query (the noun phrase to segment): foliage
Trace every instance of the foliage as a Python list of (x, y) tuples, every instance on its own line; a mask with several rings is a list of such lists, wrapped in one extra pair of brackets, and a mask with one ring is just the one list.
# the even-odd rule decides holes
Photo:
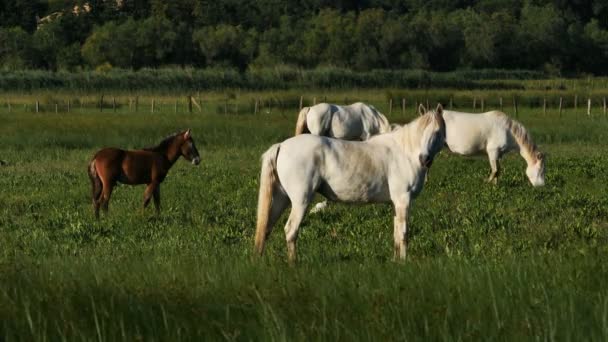
[[(272, 67), (278, 65), (292, 65), (305, 68), (332, 66), (360, 71), (406, 69), (449, 71), (465, 68), (489, 68), (545, 70), (554, 75), (575, 75), (583, 72), (605, 75), (608, 6), (601, 0), (578, 2), (576, 6), (562, 1), (477, 0), (473, 1), (413, 1), (409, 0), (341, 1), (288, 1), (182, 0), (167, 2), (156, 0), (86, 2), (91, 10), (83, 11), (84, 1), (53, 2), (50, 6), (28, 4), (22, 0), (6, 0), (2, 6), (17, 13), (2, 13), (6, 20), (0, 20), (0, 29), (22, 28), (32, 39), (32, 53), (0, 59), (0, 68), (38, 68), (51, 70), (93, 69), (106, 61), (117, 67), (130, 69), (153, 68), (169, 65), (200, 67), (224, 67), (244, 70), (250, 67)], [(48, 14), (52, 15), (32, 26), (32, 16), (43, 17)], [(75, 55), (77, 45), (81, 47), (81, 57)], [(74, 11), (74, 4), (78, 4), (80, 10)]]

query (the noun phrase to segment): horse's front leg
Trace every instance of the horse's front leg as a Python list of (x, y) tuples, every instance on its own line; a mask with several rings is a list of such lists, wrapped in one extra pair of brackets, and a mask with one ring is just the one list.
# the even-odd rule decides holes
[[(154, 194), (157, 190), (159, 184), (155, 182), (151, 182), (153, 183), (148, 184), (145, 190), (144, 194), (143, 209), (142, 211), (145, 211), (145, 209), (148, 205)], [(156, 203), (156, 198), (155, 201)]]
[(410, 199), (410, 194), (406, 193), (393, 202), (395, 210), (394, 225), (394, 257), (396, 261), (400, 260), (404, 261), (406, 259), (408, 238), (407, 231), (407, 220), (409, 215)]
[(154, 206), (155, 204), (156, 214), (159, 215), (160, 215), (160, 185), (158, 185), (153, 192)]
[(498, 180), (499, 172), (500, 174), (500, 169), (498, 160), (500, 156), (498, 151), (494, 150), (488, 150), (489, 164), (490, 162), (491, 169), (491, 173), (487, 181), (490, 182), (494, 183), (496, 185)]

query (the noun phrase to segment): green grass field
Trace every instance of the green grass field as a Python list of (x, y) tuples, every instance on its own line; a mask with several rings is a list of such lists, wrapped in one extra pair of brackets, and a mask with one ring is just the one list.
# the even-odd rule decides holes
[[(266, 255), (260, 260), (251, 258), (261, 152), (292, 134), (297, 111), (234, 115), (174, 113), (170, 106), (153, 113), (102, 112), (92, 109), (38, 113), (15, 106), (11, 112), (0, 108), (0, 159), (7, 164), (0, 167), (0, 340), (340, 340), (608, 340), (608, 118), (567, 112), (560, 118), (553, 112), (545, 116), (537, 109), (521, 108), (519, 117), (548, 156), (545, 188), (531, 188), (524, 174), (525, 162), (515, 153), (503, 160), (503, 175), (497, 187), (484, 183), (490, 169), (486, 158), (465, 158), (442, 152), (434, 163), (428, 184), (411, 209), (409, 261), (404, 264), (392, 262), (392, 209), (390, 205), (349, 206), (336, 204), (323, 213), (306, 217), (299, 241), (299, 265), (287, 266), (282, 219), (270, 239)], [(109, 216), (93, 220), (86, 166), (96, 149), (107, 146), (134, 148), (153, 145), (172, 132), (191, 127), (202, 158), (199, 168), (179, 160), (161, 187), (163, 213), (157, 218), (151, 208), (142, 213), (143, 187), (118, 186), (113, 195)], [(405, 122), (413, 117), (413, 111), (405, 116), (394, 112), (391, 121)], [(383, 99), (382, 92), (369, 97)]]

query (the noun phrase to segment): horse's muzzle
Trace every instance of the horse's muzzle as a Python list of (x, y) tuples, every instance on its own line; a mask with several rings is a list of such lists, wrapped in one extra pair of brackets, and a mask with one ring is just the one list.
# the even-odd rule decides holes
[(192, 159), (192, 164), (195, 165), (199, 165), (200, 163), (200, 157), (196, 157)]

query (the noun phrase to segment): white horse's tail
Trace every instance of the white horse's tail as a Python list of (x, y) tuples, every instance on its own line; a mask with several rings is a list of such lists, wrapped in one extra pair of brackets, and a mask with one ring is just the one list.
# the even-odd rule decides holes
[(310, 132), (307, 126), (306, 117), (310, 109), (310, 107), (304, 107), (299, 113), (295, 131), (295, 135), (298, 135), (306, 133), (310, 133)]
[(268, 234), (268, 225), (272, 204), (273, 190), (277, 182), (276, 163), (281, 144), (275, 144), (263, 154), (260, 178), (260, 183), (257, 214), (257, 222), (255, 240), (255, 252), (260, 255), (262, 255), (267, 234)]

